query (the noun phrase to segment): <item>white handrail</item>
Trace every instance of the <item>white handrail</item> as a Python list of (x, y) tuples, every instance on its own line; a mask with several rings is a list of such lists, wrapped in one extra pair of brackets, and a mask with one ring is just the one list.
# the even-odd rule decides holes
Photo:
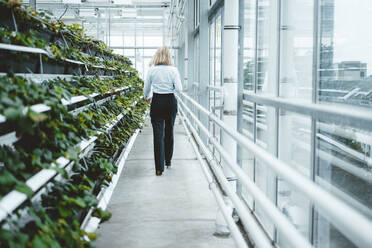
[[(271, 243), (267, 236), (252, 215), (248, 211), (244, 204), (240, 200), (233, 190), (232, 191), (231, 186), (227, 180), (224, 176), (222, 171), (214, 164), (213, 156), (208, 149), (203, 143), (197, 133), (197, 132), (190, 122), (186, 117), (185, 113), (180, 109), (180, 111), (183, 117), (182, 121), (187, 123), (190, 129), (193, 134), (196, 141), (206, 157), (212, 168), (218, 178), (220, 183), (223, 188), (237, 208), (238, 213), (242, 218), (241, 219), (244, 224), (244, 226), (249, 233), (252, 234), (252, 239), (254, 240), (258, 247), (265, 247), (269, 248), (272, 247)], [(203, 172), (204, 172), (211, 189), (215, 196), (219, 206), (224, 214), (226, 207), (223, 201), (221, 202), (219, 201), (223, 199), (217, 199), (220, 193), (212, 179), (205, 161), (201, 157), (199, 153), (198, 149), (194, 143), (193, 139), (191, 138), (191, 142), (199, 160), (202, 166)], [(225, 219), (236, 242), (240, 244), (240, 240), (241, 234), (239, 230), (239, 234), (232, 228), (236, 224), (231, 222), (231, 216), (226, 216), (224, 215)], [(188, 130), (184, 123), (187, 134)]]
[(274, 97), (262, 94), (262, 95), (254, 94), (248, 91), (244, 91), (243, 96), (243, 100), (247, 100), (253, 102), (270, 106), (277, 107), (293, 112), (309, 116), (311, 116), (317, 120), (322, 120), (339, 124), (355, 127), (362, 129), (372, 131), (372, 111), (364, 108), (359, 108), (351, 107), (345, 104), (340, 107), (340, 105), (322, 104), (316, 104), (303, 101), (287, 99), (278, 97)]
[[(199, 129), (203, 132), (208, 136), (208, 140), (212, 143), (229, 166), (236, 174), (241, 180), (241, 182), (247, 186), (247, 189), (265, 212), (267, 216), (271, 217), (271, 220), (279, 230), (285, 230), (285, 232), (281, 232), (286, 239), (293, 247), (297, 246), (303, 248), (307, 247), (310, 248), (311, 246), (309, 242), (303, 237), (289, 221), (270, 200), (258, 187), (230, 156), (214, 137), (210, 134), (208, 129), (202, 124), (181, 99), (178, 99), (182, 106), (194, 120), (199, 127)], [(215, 174), (223, 181), (224, 176), (222, 170), (215, 169)], [(244, 223), (246, 216), (243, 211), (239, 211), (238, 205), (236, 204), (239, 216), (241, 212), (245, 215), (241, 215), (241, 219)], [(232, 199), (237, 196), (230, 194)], [(236, 203), (238, 199), (233, 202)], [(226, 190), (232, 190), (231, 188)]]
[[(258, 146), (250, 140), (239, 133), (234, 129), (226, 126), (226, 124), (191, 98), (185, 94), (181, 93), (183, 97), (189, 101), (203, 113), (205, 114), (215, 123), (241, 145), (253, 153), (255, 157), (268, 166), (284, 179), (298, 190), (305, 194), (316, 206), (322, 213), (329, 220), (349, 239), (354, 243), (362, 247), (368, 247), (372, 246), (372, 236), (370, 230), (372, 230), (372, 222), (356, 210), (351, 207), (325, 190), (305, 176), (298, 172), (293, 168), (265, 150)], [(279, 230), (283, 232), (287, 230)]]

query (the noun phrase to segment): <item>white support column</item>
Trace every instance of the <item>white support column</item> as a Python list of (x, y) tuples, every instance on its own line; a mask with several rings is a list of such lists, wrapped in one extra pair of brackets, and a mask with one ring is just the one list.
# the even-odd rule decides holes
[[(239, 0), (231, 0), (225, 1), (224, 10), (224, 19), (223, 44), (223, 59), (222, 63), (223, 69), (223, 78), (224, 102), (223, 121), (229, 126), (237, 127), (237, 108), (238, 86), (238, 56), (239, 34)], [(222, 139), (222, 145), (229, 153), (233, 155), (234, 160), (236, 160), (237, 144), (230, 136), (223, 132)], [(227, 165), (223, 166), (224, 172), (227, 177), (235, 177)]]
[[(223, 33), (222, 50), (223, 83), (223, 104), (224, 108), (222, 117), (224, 122), (229, 126), (237, 127), (237, 115), (238, 79), (238, 56), (239, 34), (239, 0), (231, 0), (225, 1), (224, 10), (224, 17), (223, 21), (224, 29)], [(222, 144), (228, 153), (232, 155), (234, 160), (236, 160), (237, 148), (237, 142), (224, 132), (222, 132)], [(226, 223), (224, 221), (220, 210), (218, 209), (216, 223), (216, 234), (227, 235), (230, 233)], [(232, 179), (235, 178), (235, 174), (231, 171), (225, 161), (222, 160), (222, 166), (225, 176)], [(228, 197), (224, 197), (224, 201), (229, 207), (232, 215), (233, 209), (231, 201)], [(233, 187), (236, 188), (236, 182), (232, 180)]]

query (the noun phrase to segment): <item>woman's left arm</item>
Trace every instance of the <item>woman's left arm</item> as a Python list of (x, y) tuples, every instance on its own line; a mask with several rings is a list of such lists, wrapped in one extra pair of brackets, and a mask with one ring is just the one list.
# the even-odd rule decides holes
[(151, 89), (151, 70), (149, 70), (147, 74), (146, 81), (145, 79), (143, 93), (146, 100), (149, 100)]

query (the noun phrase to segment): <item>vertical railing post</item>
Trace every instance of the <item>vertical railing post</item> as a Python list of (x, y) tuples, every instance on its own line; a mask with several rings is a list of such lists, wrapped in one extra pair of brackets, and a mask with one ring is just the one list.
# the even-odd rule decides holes
[[(199, 39), (200, 43), (199, 47), (200, 65), (200, 71), (199, 94), (199, 102), (204, 108), (209, 109), (209, 105), (208, 92), (207, 86), (209, 85), (209, 31), (208, 12), (209, 6), (208, 1), (200, 1), (200, 14), (199, 35)], [(199, 115), (200, 120), (204, 126), (208, 127), (208, 117), (204, 115)], [(201, 132), (198, 132), (201, 138), (205, 145), (207, 145), (207, 139), (206, 135)]]

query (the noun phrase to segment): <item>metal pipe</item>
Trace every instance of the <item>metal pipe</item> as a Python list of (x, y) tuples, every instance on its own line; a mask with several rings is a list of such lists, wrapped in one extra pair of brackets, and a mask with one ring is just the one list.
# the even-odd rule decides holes
[(335, 123), (339, 125), (345, 125), (370, 131), (372, 130), (372, 116), (370, 110), (366, 110), (351, 108), (345, 105), (341, 108), (338, 106), (326, 104), (304, 103), (300, 103), (297, 101), (285, 99), (277, 97), (271, 97), (263, 95), (257, 95), (247, 91), (245, 91), (243, 95), (244, 100), (247, 100), (256, 103), (276, 107), (304, 115), (310, 116), (318, 120), (322, 120)]
[[(271, 220), (275, 225), (281, 232), (288, 242), (294, 247), (306, 247), (311, 248), (310, 244), (295, 228), (289, 221), (270, 200), (246, 174), (243, 170), (231, 157), (226, 151), (212, 135), (210, 135), (209, 130), (205, 127), (202, 124), (197, 118), (184, 103), (180, 100), (181, 105), (188, 111), (190, 115), (194, 120), (199, 127), (207, 136), (209, 141), (213, 144), (223, 158), (226, 163), (241, 180), (242, 184), (246, 185), (248, 190), (260, 206), (271, 219)], [(217, 175), (221, 172), (215, 171), (216, 175)], [(221, 170), (222, 176), (224, 176), (223, 172)], [(239, 215), (241, 213), (238, 211)], [(245, 218), (241, 218), (242, 220)]]
[[(263, 149), (235, 130), (226, 126), (224, 123), (203, 107), (188, 96), (182, 93), (181, 93), (183, 97), (189, 101), (203, 113), (208, 115), (209, 119), (216, 123), (219, 126), (239, 143), (254, 154), (259, 160), (267, 165), (285, 180), (297, 189), (309, 197), (311, 200), (332, 223), (347, 237), (356, 244), (362, 247), (368, 247), (372, 245), (372, 235), (370, 235), (370, 230), (372, 230), (372, 222), (370, 221), (361, 214), (310, 180), (285, 163)], [(344, 113), (344, 115), (352, 115), (352, 113)], [(372, 118), (367, 116), (364, 118)]]

